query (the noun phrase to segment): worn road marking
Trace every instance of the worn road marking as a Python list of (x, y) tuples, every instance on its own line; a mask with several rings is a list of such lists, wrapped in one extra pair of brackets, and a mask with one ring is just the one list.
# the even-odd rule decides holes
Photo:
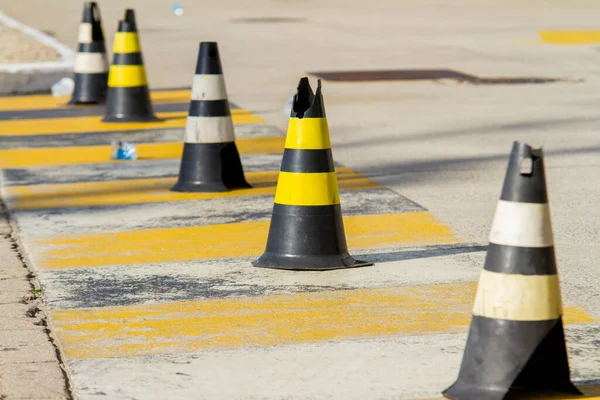
[(544, 44), (578, 45), (591, 44), (600, 43), (600, 31), (595, 31), (576, 30), (572, 31), (537, 31)]
[[(476, 285), (475, 281), (463, 283), (435, 284), (413, 286), (256, 297), (252, 297), (115, 307), (51, 311), (51, 316), (56, 334), (67, 357), (74, 359), (83, 358), (116, 357), (187, 352), (209, 349), (276, 345), (287, 343), (305, 343), (344, 339), (460, 332), (467, 330), (471, 319), (470, 309)], [(586, 312), (577, 307), (566, 308), (566, 321), (573, 323), (585, 323), (594, 321)]]
[[(51, 95), (29, 95), (25, 96), (12, 96), (0, 97), (0, 112), (5, 111), (19, 111), (45, 109), (81, 108), (82, 106), (75, 107), (67, 104), (70, 100), (70, 96), (63, 96), (55, 97)], [(170, 90), (168, 91), (151, 91), (150, 94), (151, 101), (154, 103), (169, 103), (190, 102), (191, 90)]]
[[(157, 113), (157, 117), (163, 120), (156, 122), (133, 122), (111, 123), (101, 121), (102, 116), (92, 116), (61, 118), (51, 118), (20, 120), (10, 120), (0, 121), (0, 136), (31, 135), (44, 135), (93, 132), (118, 131), (154, 129), (161, 129), (179, 127), (184, 127), (186, 123), (187, 112), (167, 112), (163, 113)], [(245, 110), (234, 110), (231, 110), (232, 119), (234, 124), (259, 124), (266, 123), (264, 119), (253, 114)]]
[[(62, 236), (36, 240), (33, 248), (39, 250), (36, 255), (37, 265), (42, 268), (54, 269), (149, 263), (252, 256), (258, 256), (264, 251), (270, 221), (254, 221), (248, 222), (192, 227), (140, 230), (97, 234)], [(413, 244), (425, 244), (448, 243), (457, 241), (449, 228), (441, 223), (428, 212), (412, 212), (412, 213), (348, 216), (343, 219), (349, 248), (360, 249)]]
[[(244, 175), (253, 188), (214, 193), (194, 193), (174, 192), (169, 190), (177, 181), (177, 177), (159, 178), (153, 178), (99, 182), (86, 182), (62, 184), (48, 184), (6, 187), (5, 192), (9, 207), (13, 210), (27, 210), (61, 208), (102, 206), (190, 200), (199, 200), (234, 197), (270, 195), (275, 193), (279, 171), (269, 171), (267, 172), (249, 172)], [(347, 168), (338, 168), (338, 179), (341, 189), (354, 190), (381, 188), (379, 184)]]
[[(535, 399), (544, 400), (577, 400), (581, 399), (590, 400), (600, 400), (600, 385), (576, 385), (579, 390), (583, 393), (583, 395), (569, 394), (544, 393), (540, 394), (529, 394), (525, 395), (511, 394), (510, 400), (537, 400)], [(448, 400), (443, 397), (437, 397), (439, 398), (421, 399), (419, 400)]]
[[(124, 161), (112, 160), (110, 156), (111, 147), (107, 146), (55, 147), (49, 148), (11, 149), (0, 150), (0, 168), (24, 168), (48, 166), (118, 162)], [(265, 137), (241, 138), (236, 140), (237, 149), (242, 155), (255, 154), (279, 153), (283, 151), (285, 139), (282, 135)], [(163, 142), (159, 143), (141, 143), (136, 145), (139, 160), (154, 160), (180, 158), (183, 150), (183, 142)]]
[[(20, 229), (28, 238), (35, 237), (96, 233), (127, 230), (184, 227), (266, 220), (271, 218), (273, 207), (273, 192), (269, 195), (250, 196), (204, 199), (200, 201), (171, 201), (167, 202), (134, 204), (104, 207), (81, 207), (51, 211), (47, 209), (18, 211), (13, 214), (18, 220)], [(340, 196), (344, 215), (389, 214), (421, 211), (425, 211), (423, 208), (391, 190), (382, 187), (373, 189), (355, 190), (340, 190)]]

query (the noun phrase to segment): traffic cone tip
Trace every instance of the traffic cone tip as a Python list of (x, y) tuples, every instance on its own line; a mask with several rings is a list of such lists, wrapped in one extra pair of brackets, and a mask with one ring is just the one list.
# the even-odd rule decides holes
[(531, 203), (547, 203), (548, 201), (545, 178), (543, 155), (543, 148), (534, 149), (529, 144), (514, 141), (500, 199), (508, 201)]
[(135, 11), (132, 9), (126, 9), (125, 12), (124, 19), (121, 21), (129, 24), (131, 29), (132, 29), (132, 32), (137, 32), (137, 29), (135, 15)]
[(81, 23), (91, 23), (97, 20), (97, 16), (94, 12), (94, 9), (98, 7), (96, 2), (85, 2), (84, 7), (82, 19)]
[(222, 75), (223, 73), (217, 42), (201, 42), (199, 46), (198, 56), (196, 66), (195, 75)]
[(308, 77), (301, 78), (297, 87), (297, 91), (293, 99), (291, 114), (291, 118), (296, 118), (300, 119), (305, 118), (326, 118), (322, 93), (321, 80), (318, 78), (317, 85), (317, 89), (315, 93), (313, 93)]

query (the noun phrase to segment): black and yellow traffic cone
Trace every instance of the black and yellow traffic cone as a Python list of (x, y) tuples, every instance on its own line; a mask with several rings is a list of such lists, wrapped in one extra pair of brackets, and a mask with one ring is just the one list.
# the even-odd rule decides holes
[(553, 236), (547, 195), (542, 149), (532, 149), (529, 145), (514, 142), (501, 195), (492, 226), (486, 261), (479, 281), (468, 339), (457, 381), (442, 393), (449, 399), (462, 400), (502, 400), (515, 393), (531, 394), (544, 391), (554, 391), (580, 394), (571, 382), (562, 319), (562, 305), (553, 244)]
[(108, 65), (101, 19), (99, 8), (96, 2), (85, 2), (82, 20), (79, 27), (78, 43), (78, 51), (75, 62), (74, 71), (74, 89), (69, 104), (100, 104), (104, 103), (106, 97), (108, 73)]
[(344, 229), (336, 176), (333, 160), (320, 80), (314, 96), (307, 78), (301, 78), (293, 103), (281, 168), (279, 174), (271, 222), (265, 253), (252, 264), (259, 267), (294, 270), (328, 270), (372, 265), (371, 263), (355, 260), (348, 252)]
[(113, 50), (113, 62), (109, 69), (107, 102), (103, 122), (140, 122), (157, 120), (153, 112), (142, 55), (135, 19), (134, 10), (127, 8), (124, 20), (119, 21), (118, 31), (115, 35)]
[(245, 178), (239, 154), (236, 146), (233, 125), (217, 43), (213, 42), (201, 42), (192, 87), (191, 101), (184, 136), (184, 145), (178, 181), (171, 190), (181, 192), (221, 192), (233, 189), (246, 188), (250, 187)]

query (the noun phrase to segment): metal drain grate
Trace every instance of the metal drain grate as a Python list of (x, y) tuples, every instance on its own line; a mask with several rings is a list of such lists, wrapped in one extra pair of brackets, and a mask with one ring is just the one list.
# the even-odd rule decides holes
[(262, 23), (266, 24), (275, 23), (301, 23), (306, 22), (306, 18), (284, 17), (251, 17), (247, 18), (235, 18), (230, 20), (231, 22), (236, 23), (256, 23), (260, 24)]
[(481, 77), (452, 70), (444, 69), (416, 69), (414, 70), (384, 70), (362, 71), (335, 71), (309, 72), (308, 74), (327, 81), (350, 82), (382, 81), (397, 80), (402, 81), (425, 80), (444, 80), (448, 79), (479, 85), (504, 84), (537, 84), (572, 81), (558, 78), (528, 77)]

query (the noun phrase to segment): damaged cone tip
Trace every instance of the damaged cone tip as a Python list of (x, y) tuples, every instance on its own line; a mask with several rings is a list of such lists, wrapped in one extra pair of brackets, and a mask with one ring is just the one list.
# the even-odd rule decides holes
[(191, 99), (184, 135), (184, 145), (178, 181), (171, 190), (181, 192), (218, 192), (251, 187), (245, 180), (243, 169), (236, 145), (233, 125), (217, 43), (213, 42), (202, 42), (200, 45), (195, 74), (193, 79)]
[(532, 149), (530, 145), (514, 142), (501, 195), (492, 225), (487, 255), (477, 290), (470, 329), (458, 379), (452, 386), (443, 392), (445, 397), (456, 400), (502, 400), (515, 393), (534, 394), (549, 391), (580, 394), (571, 382), (562, 319), (563, 311), (555, 258), (553, 236), (546, 187), (542, 149)]
[(68, 104), (101, 104), (105, 102), (107, 88), (108, 70), (108, 63), (107, 59), (101, 18), (99, 8), (96, 2), (85, 2), (82, 19), (79, 27), (78, 44), (78, 50), (75, 61), (74, 70), (74, 87), (71, 100)]
[(134, 10), (127, 9), (123, 20), (119, 21), (118, 31), (115, 35), (113, 50), (113, 62), (109, 70), (106, 108), (103, 121), (108, 122), (135, 122), (158, 121), (154, 115), (150, 99), (148, 86), (136, 24)]
[(320, 80), (314, 95), (307, 78), (301, 78), (294, 100), (290, 117), (283, 158), (278, 179), (272, 215), (265, 253), (252, 264), (257, 267), (296, 270), (326, 270), (367, 266), (373, 264), (355, 260), (348, 252), (344, 229), (336, 174), (333, 160)]

